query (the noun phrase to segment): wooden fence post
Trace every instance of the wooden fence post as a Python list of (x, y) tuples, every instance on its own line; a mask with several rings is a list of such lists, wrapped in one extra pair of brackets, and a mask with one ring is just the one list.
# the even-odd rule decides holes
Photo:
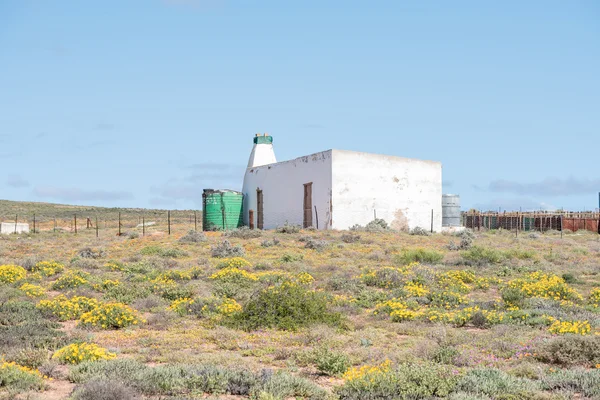
[(74, 216), (74, 233), (77, 234), (77, 218), (75, 213)]
[(171, 225), (170, 214), (170, 210), (168, 210), (168, 233), (170, 236), (171, 232)]
[(253, 230), (254, 228), (254, 210), (250, 209), (249, 212), (249, 229)]

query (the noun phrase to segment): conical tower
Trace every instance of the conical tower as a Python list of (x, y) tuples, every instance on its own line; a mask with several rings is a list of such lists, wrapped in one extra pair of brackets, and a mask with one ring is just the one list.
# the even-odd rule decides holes
[(253, 147), (248, 163), (247, 168), (251, 168), (269, 164), (277, 163), (273, 147), (273, 138), (266, 133), (262, 135), (258, 134), (254, 137), (254, 143)]

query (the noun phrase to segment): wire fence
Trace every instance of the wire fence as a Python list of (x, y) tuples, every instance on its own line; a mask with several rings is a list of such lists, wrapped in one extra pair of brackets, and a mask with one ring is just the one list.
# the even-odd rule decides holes
[(105, 234), (123, 235), (135, 232), (144, 235), (155, 232), (174, 233), (184, 233), (190, 230), (202, 230), (202, 211), (182, 211), (121, 212), (105, 212), (97, 213), (91, 212), (75, 213), (68, 215), (61, 213), (57, 215), (52, 215), (45, 213), (24, 213), (11, 215), (5, 214), (0, 214), (0, 234), (28, 232), (34, 234), (51, 232), (56, 233), (69, 233), (78, 234), (90, 232), (94, 233), (98, 236)]

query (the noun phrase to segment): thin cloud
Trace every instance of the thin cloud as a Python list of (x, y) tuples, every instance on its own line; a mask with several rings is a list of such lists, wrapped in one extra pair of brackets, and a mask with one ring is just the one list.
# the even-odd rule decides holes
[(512, 193), (520, 195), (560, 196), (586, 194), (594, 193), (600, 191), (600, 179), (582, 179), (571, 177), (564, 179), (553, 177), (549, 177), (539, 182), (524, 183), (508, 180), (495, 180), (489, 183), (488, 190), (494, 192)]
[(198, 163), (185, 166), (184, 170), (192, 172), (188, 175), (180, 178), (173, 178), (160, 185), (153, 186), (149, 189), (155, 196), (155, 201), (157, 205), (162, 201), (178, 201), (191, 201), (198, 205), (202, 203), (202, 193), (204, 188), (240, 190), (241, 188), (245, 169), (242, 166), (207, 162), (209, 163)]
[(96, 124), (95, 127), (96, 130), (100, 130), (104, 131), (111, 130), (115, 129), (115, 124), (101, 122), (101, 123)]
[(92, 190), (84, 190), (76, 188), (64, 188), (52, 186), (45, 186), (43, 187), (36, 187), (33, 192), (37, 197), (44, 198), (49, 198), (67, 202), (78, 201), (105, 201), (126, 200), (134, 198), (132, 192), (122, 191)]
[(9, 175), (6, 181), (6, 185), (13, 188), (20, 188), (27, 187), (31, 184), (26, 180), (18, 175)]

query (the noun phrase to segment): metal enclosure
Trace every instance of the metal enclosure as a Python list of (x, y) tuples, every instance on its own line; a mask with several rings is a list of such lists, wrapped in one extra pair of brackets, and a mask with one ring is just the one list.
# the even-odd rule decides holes
[(461, 226), (460, 198), (459, 195), (449, 194), (442, 194), (442, 227), (457, 227)]
[(243, 193), (230, 190), (222, 190), (204, 189), (203, 194), (203, 231), (228, 230), (238, 228), (242, 226), (243, 222)]

